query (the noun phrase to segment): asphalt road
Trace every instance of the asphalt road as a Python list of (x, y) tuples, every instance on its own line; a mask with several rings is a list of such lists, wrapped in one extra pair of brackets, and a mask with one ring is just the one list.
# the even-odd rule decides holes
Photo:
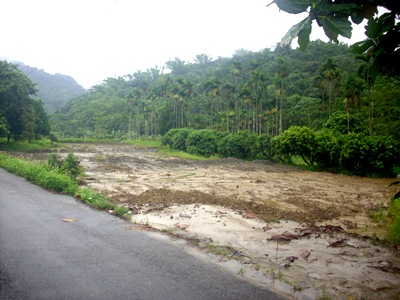
[[(244, 281), (216, 265), (202, 260), (187, 253), (184, 248), (164, 240), (151, 237), (147, 232), (127, 230), (128, 223), (105, 212), (94, 210), (78, 202), (71, 197), (51, 193), (1, 169), (0, 170), (0, 299), (173, 299), (275, 299), (284, 299), (267, 290)], [(79, 220), (71, 223), (62, 222), (64, 218)]]

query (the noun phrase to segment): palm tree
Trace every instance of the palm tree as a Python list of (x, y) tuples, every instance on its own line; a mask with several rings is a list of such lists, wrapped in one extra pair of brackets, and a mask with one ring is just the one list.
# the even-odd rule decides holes
[(358, 77), (354, 75), (349, 75), (346, 73), (343, 75), (348, 78), (347, 79), (344, 84), (343, 89), (344, 89), (345, 101), (345, 107), (347, 115), (347, 130), (349, 134), (350, 120), (350, 105), (353, 104), (357, 110), (359, 110), (361, 99), (361, 92), (363, 91), (364, 81)]
[[(276, 71), (276, 83), (278, 88), (279, 102), (279, 109), (278, 108), (278, 103), (277, 104), (277, 110), (279, 110), (279, 128), (279, 133), (282, 133), (283, 129), (283, 113), (282, 115), (283, 109), (284, 87), (284, 80), (289, 74), (289, 69), (287, 63), (287, 61), (281, 57), (279, 57), (277, 62)], [(278, 97), (277, 96), (277, 101), (278, 101)]]
[(372, 60), (370, 56), (359, 56), (358, 59), (362, 60), (365, 63), (359, 67), (358, 73), (365, 81), (367, 85), (367, 100), (369, 107), (369, 132), (371, 136), (373, 134), (374, 118), (374, 102), (371, 91), (372, 91), (372, 85), (373, 87), (375, 77), (371, 75), (371, 68), (374, 61)]
[(320, 78), (323, 80), (325, 89), (328, 89), (329, 100), (328, 105), (328, 114), (330, 115), (332, 111), (332, 106), (334, 105), (334, 101), (339, 78), (339, 71), (338, 67), (334, 62), (333, 64), (332, 58), (329, 58), (320, 69)]

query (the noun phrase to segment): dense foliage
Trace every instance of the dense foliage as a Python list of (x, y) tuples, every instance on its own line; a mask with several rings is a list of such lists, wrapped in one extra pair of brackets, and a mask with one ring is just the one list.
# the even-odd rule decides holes
[[(400, 161), (400, 141), (386, 136), (371, 136), (361, 133), (355, 133), (343, 134), (334, 130), (323, 129), (316, 131), (308, 127), (292, 126), (281, 134), (272, 138), (267, 135), (260, 135), (247, 131), (241, 131), (235, 134), (219, 132), (215, 130), (203, 130), (173, 129), (166, 133), (162, 139), (163, 144), (177, 150), (186, 151), (193, 154), (206, 156), (217, 155), (221, 157), (234, 157), (244, 159), (253, 159), (257, 158), (270, 159), (288, 164), (293, 164), (293, 158), (300, 157), (308, 166), (315, 167), (321, 170), (328, 170), (338, 172), (345, 172), (359, 175), (382, 176), (394, 176)], [(326, 123), (331, 124), (332, 120)]]
[(47, 136), (50, 132), (50, 128), (47, 116), (45, 112), (41, 101), (32, 98), (36, 92), (35, 86), (21, 71), (17, 69), (17, 66), (6, 61), (0, 61), (0, 137), (7, 137), (8, 143), (12, 137), (14, 140), (25, 139), (30, 141), (33, 139), (38, 139), (43, 136)]
[(171, 129), (187, 128), (192, 129), (205, 129), (236, 133), (240, 131), (250, 131), (256, 134), (278, 135), (291, 126), (306, 126), (318, 131), (333, 114), (342, 120), (336, 123), (342, 133), (362, 131), (374, 135), (392, 135), (399, 139), (400, 127), (400, 85), (396, 78), (380, 77), (373, 83), (365, 79), (367, 64), (356, 59), (347, 46), (318, 41), (310, 43), (306, 52), (295, 49), (283, 49), (278, 47), (273, 51), (266, 49), (256, 53), (242, 50), (235, 53), (232, 58), (220, 58), (213, 60), (206, 55), (198, 55), (194, 63), (184, 62), (177, 58), (166, 63), (168, 70), (153, 68), (124, 77), (106, 79), (102, 84), (95, 86), (85, 94), (70, 102), (51, 118), (52, 127), (60, 136), (88, 138), (112, 138), (116, 139), (163, 135)]

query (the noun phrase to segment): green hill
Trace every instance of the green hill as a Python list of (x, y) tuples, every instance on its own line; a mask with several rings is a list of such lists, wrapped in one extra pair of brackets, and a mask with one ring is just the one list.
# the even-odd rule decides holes
[(38, 90), (36, 97), (43, 101), (45, 110), (49, 114), (53, 113), (61, 109), (68, 101), (85, 93), (85, 89), (80, 85), (70, 76), (59, 74), (50, 74), (39, 68), (29, 66), (19, 62), (17, 62), (18, 67), (23, 73), (29, 77), (32, 82), (36, 84), (36, 89)]

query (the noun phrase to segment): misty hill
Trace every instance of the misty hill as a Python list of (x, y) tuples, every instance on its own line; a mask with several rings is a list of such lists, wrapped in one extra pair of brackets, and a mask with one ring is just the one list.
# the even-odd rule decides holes
[(38, 91), (36, 97), (43, 101), (45, 110), (49, 114), (53, 113), (61, 109), (68, 101), (85, 93), (85, 89), (80, 85), (70, 76), (59, 74), (50, 74), (40, 69), (23, 64), (24, 63), (17, 62), (18, 68), (34, 82)]

